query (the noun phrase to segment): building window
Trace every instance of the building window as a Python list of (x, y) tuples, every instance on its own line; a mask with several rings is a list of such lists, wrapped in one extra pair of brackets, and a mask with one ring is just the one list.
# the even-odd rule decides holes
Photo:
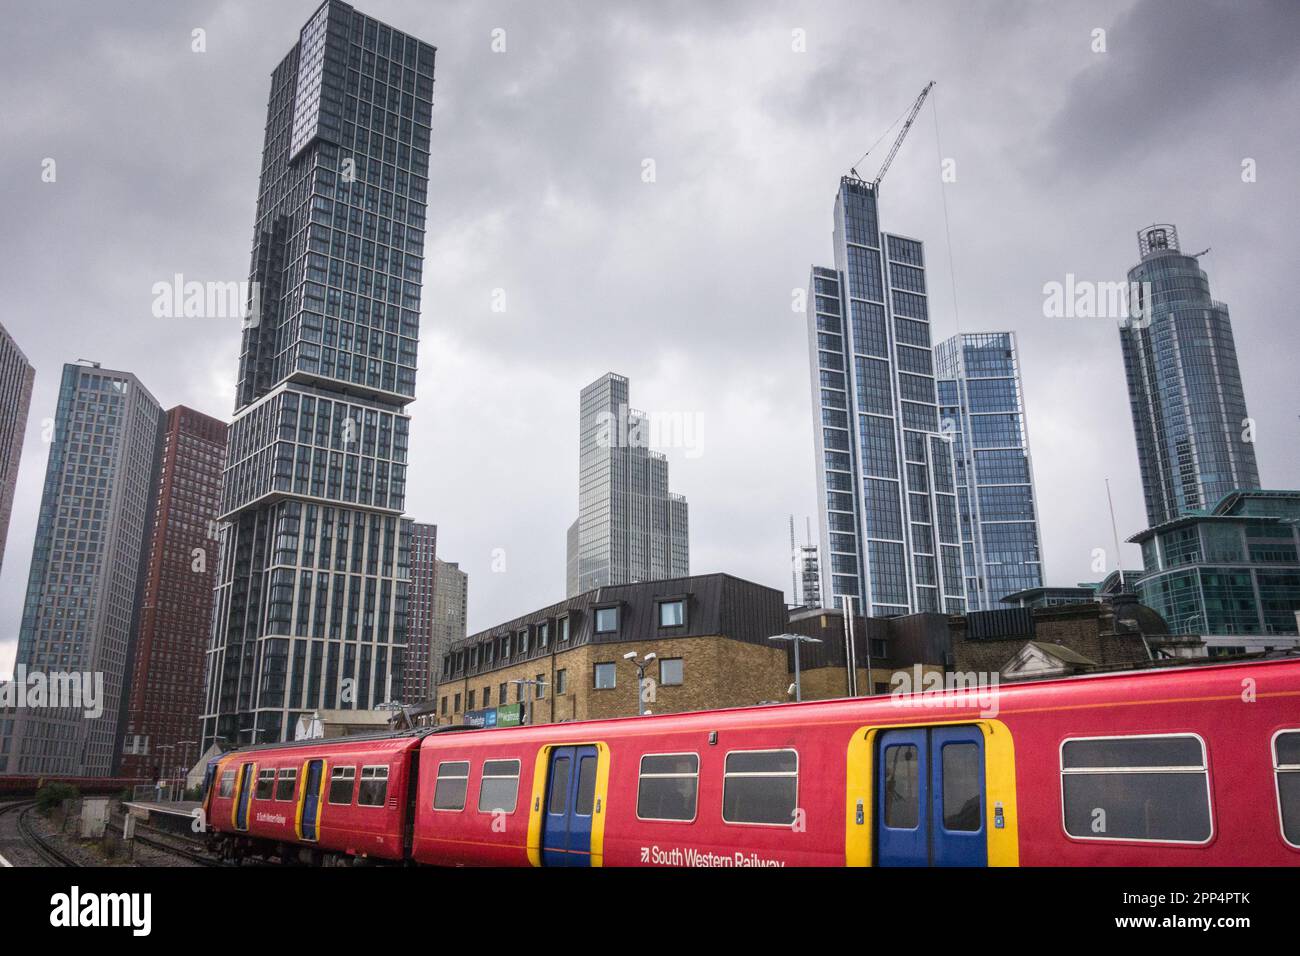
[(433, 806), (435, 810), (457, 811), (464, 810), (469, 770), (469, 761), (440, 762), (436, 782)]
[(287, 801), (293, 799), (296, 782), (297, 769), (287, 768), (279, 771), (275, 795), (276, 801)]
[(642, 820), (693, 821), (696, 815), (698, 784), (699, 760), (697, 753), (645, 755), (641, 758), (637, 805), (637, 817)]
[(476, 691), (470, 689), (467, 693), (467, 710), (475, 710)]
[(483, 688), (483, 707), (487, 708), (491, 706), (491, 685)]
[(660, 659), (660, 678), (659, 682), (661, 686), (668, 686), (681, 685), (683, 681), (683, 659), (679, 658)]
[(1206, 843), (1212, 835), (1208, 774), (1202, 740), (1193, 734), (1161, 736), (1135, 736), (1065, 740), (1061, 748), (1061, 765), (1064, 825), (1067, 834), (1075, 839), (1191, 843)]
[(478, 805), (479, 811), (487, 813), (496, 812), (512, 813), (516, 810), (519, 778), (521, 765), (518, 759), (512, 760), (488, 760), (484, 762)]
[(461, 694), (457, 692), (454, 696), (454, 713), (461, 713)]
[(546, 695), (546, 687), (543, 674), (537, 674), (535, 677), (535, 699), (543, 699)]
[(1300, 848), (1300, 730), (1279, 731), (1273, 738), (1273, 760), (1280, 818), (1283, 836), (1288, 845)]
[(383, 806), (386, 800), (389, 771), (388, 766), (366, 766), (362, 768), (360, 784), (357, 797), (357, 806)]
[(595, 689), (613, 689), (616, 685), (616, 665), (611, 662), (602, 662), (596, 664), (594, 670), (594, 685)]
[(255, 799), (262, 800), (268, 800), (272, 798), (276, 777), (276, 769), (264, 769), (258, 771), (258, 777), (255, 792)]
[(355, 774), (355, 766), (337, 767), (332, 769), (327, 800), (329, 804), (347, 805), (352, 803)]
[(595, 614), (595, 632), (599, 634), (616, 633), (619, 629), (619, 609), (615, 607), (597, 608)]
[(665, 628), (682, 627), (685, 623), (685, 602), (683, 598), (659, 602), (659, 628)]
[(566, 616), (558, 620), (559, 634), (559, 642), (567, 642), (570, 638), (570, 618)]
[(560, 669), (556, 671), (555, 688), (556, 696), (567, 693), (567, 669)]
[(498, 686), (498, 696), (499, 706), (503, 706), (507, 704), (507, 695), (508, 683), (504, 682)]
[(441, 714), (445, 716), (448, 712), (448, 699), (445, 694), (441, 699)]
[(798, 754), (792, 749), (760, 751), (741, 751), (729, 753), (725, 762), (722, 818), (727, 823), (784, 826), (793, 826), (798, 793)]
[(538, 638), (538, 646), (544, 648), (548, 646), (549, 636), (549, 626), (548, 622), (541, 622), (536, 627)]

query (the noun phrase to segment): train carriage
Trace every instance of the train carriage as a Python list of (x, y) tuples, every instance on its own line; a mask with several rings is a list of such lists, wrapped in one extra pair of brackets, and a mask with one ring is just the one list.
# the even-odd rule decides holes
[(372, 738), (343, 738), (239, 751), (222, 758), (209, 799), (209, 819), (228, 853), (289, 849), (310, 860), (355, 858), (449, 866), (1049, 866), (1300, 865), (1300, 661), (1293, 657), (1245, 664), (1184, 666), (973, 689), (450, 733), (449, 728)]
[(323, 739), (242, 749), (220, 759), (205, 801), (205, 815), (217, 849), (224, 856), (237, 859), (249, 854), (290, 856), (307, 862), (364, 861), (401, 861), (406, 856), (410, 814), (409, 785), (420, 734), (407, 734)]
[(621, 866), (1048, 865), (1091, 866), (1300, 865), (1300, 661), (1292, 659), (1236, 665), (1204, 665), (1009, 685), (990, 697), (970, 691), (844, 700), (499, 730), (423, 740), (413, 851), (417, 862), (445, 865)]

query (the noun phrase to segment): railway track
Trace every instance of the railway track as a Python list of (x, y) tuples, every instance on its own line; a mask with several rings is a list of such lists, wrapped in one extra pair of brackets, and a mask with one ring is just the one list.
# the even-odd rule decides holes
[(17, 827), (19, 835), (24, 845), (33, 852), (48, 865), (63, 867), (81, 867), (81, 863), (73, 857), (65, 853), (35, 830), (28, 816), (35, 808), (35, 801), (19, 801), (0, 806), (0, 815), (17, 814)]
[[(142, 845), (174, 855), (204, 866), (223, 867), (230, 865), (223, 861), (215, 859), (202, 851), (190, 849), (169, 841), (173, 838), (168, 835), (169, 840), (162, 840), (143, 834), (142, 829), (163, 835), (161, 831), (136, 823), (134, 840)], [(110, 820), (106, 826), (121, 835), (124, 825)]]

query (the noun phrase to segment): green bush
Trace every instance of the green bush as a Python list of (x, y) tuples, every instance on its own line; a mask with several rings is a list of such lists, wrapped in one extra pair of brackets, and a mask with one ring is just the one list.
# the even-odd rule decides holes
[(55, 782), (48, 784), (40, 789), (36, 795), (36, 807), (39, 813), (45, 814), (55, 807), (59, 806), (64, 800), (80, 798), (80, 794), (77, 788), (69, 784)]

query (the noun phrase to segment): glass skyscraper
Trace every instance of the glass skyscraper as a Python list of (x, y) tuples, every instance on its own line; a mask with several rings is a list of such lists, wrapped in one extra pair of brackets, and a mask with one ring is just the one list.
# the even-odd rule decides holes
[(876, 191), (870, 183), (848, 175), (841, 180), (834, 211), (835, 268), (813, 267), (807, 303), (821, 542), (823, 603), (840, 608), (846, 595), (868, 616), (887, 616), (926, 611), (964, 613), (966, 602), (952, 448), (939, 429), (923, 243), (880, 231)]
[(580, 398), (579, 515), (567, 535), (567, 593), (569, 597), (603, 586), (689, 576), (688, 506), (685, 497), (668, 492), (668, 463), (664, 454), (648, 449), (649, 426), (646, 415), (629, 407), (629, 379), (611, 372), (584, 388)]
[(1008, 331), (956, 335), (935, 346), (941, 426), (952, 437), (969, 610), (998, 609), (1004, 596), (1043, 585), (1040, 537), (1015, 336)]
[(410, 528), (404, 512), (409, 421), (404, 408), (414, 397), (426, 210), (435, 48), (332, 0), (310, 18), (296, 43), (272, 74), (250, 275), (260, 293), (260, 311), (243, 332), (234, 422), (231, 426), (224, 484), (222, 545), (210, 648), (203, 742), (247, 743), (280, 740), (290, 733), (299, 715), (319, 709), (367, 709), (402, 697)]
[(133, 374), (92, 365), (67, 364), (63, 369), (15, 662), (29, 672), (102, 674), (102, 715), (88, 718), (85, 707), (41, 707), (0, 716), (11, 731), (0, 749), (0, 772), (108, 776), (115, 772), (124, 692), (146, 559), (145, 544), (153, 509), (162, 423), (162, 408)]
[(1300, 600), (1300, 491), (1253, 490), (1230, 494), (1204, 513), (1182, 516), (1129, 538), (1142, 547), (1144, 571), (1135, 588), (1142, 602), (1163, 615), (1172, 633), (1205, 635), (1211, 654), (1292, 646), (1295, 642), (1266, 639), (1275, 635), (1296, 635)]
[(0, 325), (0, 563), (3, 559), (27, 422), (34, 379), (34, 369), (5, 328)]
[(1195, 257), (1181, 253), (1174, 225), (1153, 225), (1138, 232), (1141, 261), (1128, 272), (1130, 287), (1138, 289), (1139, 320), (1126, 323), (1120, 333), (1149, 527), (1153, 528), (1189, 512), (1209, 509), (1234, 490), (1260, 487), (1253, 440), (1246, 440), (1247, 413), (1228, 307), (1211, 298), (1207, 276)]

